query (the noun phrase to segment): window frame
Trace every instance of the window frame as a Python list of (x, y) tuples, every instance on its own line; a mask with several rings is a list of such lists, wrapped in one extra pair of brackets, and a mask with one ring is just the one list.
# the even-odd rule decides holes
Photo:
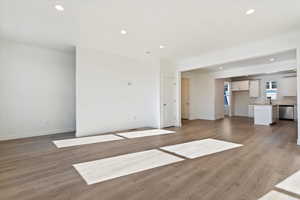
[(266, 81), (265, 84), (265, 89), (266, 87), (265, 91), (266, 97), (271, 97), (272, 100), (277, 100), (278, 98), (278, 81), (274, 81), (274, 80), (272, 81)]

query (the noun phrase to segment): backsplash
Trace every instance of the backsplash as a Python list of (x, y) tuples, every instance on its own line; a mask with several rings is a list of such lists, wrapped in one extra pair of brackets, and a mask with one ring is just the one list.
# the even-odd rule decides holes
[[(292, 105), (297, 104), (297, 97), (282, 97), (276, 100), (272, 100), (273, 104), (277, 104), (286, 105), (284, 104), (290, 105), (290, 104)], [(261, 104), (269, 102), (267, 101), (266, 97), (262, 98), (258, 98), (256, 99), (250, 98), (250, 104)]]

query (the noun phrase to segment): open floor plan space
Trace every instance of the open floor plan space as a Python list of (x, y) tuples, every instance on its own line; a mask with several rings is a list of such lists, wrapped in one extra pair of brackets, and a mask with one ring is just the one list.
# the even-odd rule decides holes
[[(190, 121), (184, 121), (183, 128), (169, 128), (177, 133), (111, 141), (70, 147), (59, 149), (51, 141), (74, 138), (74, 133), (70, 133), (44, 136), (0, 142), (0, 191), (2, 199), (36, 200), (41, 199), (87, 199), (116, 200), (149, 199), (178, 200), (187, 199), (196, 200), (200, 199), (211, 200), (221, 199), (226, 200), (240, 199), (247, 200), (256, 200), (261, 198), (265, 200), (283, 199), (287, 195), (299, 200), (298, 191), (277, 189), (276, 185), (295, 173), (300, 169), (300, 150), (295, 144), (297, 132), (295, 122), (287, 121), (279, 121), (280, 126), (254, 126), (252, 119), (236, 117), (215, 121), (198, 120)], [(198, 141), (206, 141), (209, 137), (211, 142), (215, 140), (225, 144), (237, 143), (244, 146), (192, 159), (180, 156), (173, 152), (169, 153), (166, 148), (161, 147)], [(268, 195), (272, 190), (276, 191)], [(85, 177), (85, 181), (81, 176)]]
[(300, 200), (300, 0), (81, 0), (0, 0), (0, 200)]

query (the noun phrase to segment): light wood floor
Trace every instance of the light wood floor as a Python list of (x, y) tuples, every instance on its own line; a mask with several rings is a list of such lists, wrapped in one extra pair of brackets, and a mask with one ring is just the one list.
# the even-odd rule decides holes
[[(60, 139), (73, 138), (74, 134), (70, 133), (16, 140), (4, 142), (0, 142), (0, 199), (7, 200), (45, 200), (49, 199), (72, 200), (86, 199), (93, 200), (154, 200), (158, 199), (165, 200), (255, 200), (275, 188), (273, 186), (300, 169), (300, 147), (296, 147), (296, 123), (287, 121), (281, 121), (276, 125), (270, 127), (266, 126), (254, 126), (252, 121), (246, 118), (229, 118), (217, 121), (185, 121), (183, 128), (173, 128), (169, 130), (177, 130), (176, 134), (149, 137), (72, 147), (58, 150), (50, 141)], [(205, 157), (184, 161), (170, 165), (153, 169), (101, 183), (88, 186), (74, 169), (72, 164), (130, 153), (153, 149), (163, 146), (186, 142), (206, 138), (214, 138), (244, 144), (244, 147), (223, 152)]]

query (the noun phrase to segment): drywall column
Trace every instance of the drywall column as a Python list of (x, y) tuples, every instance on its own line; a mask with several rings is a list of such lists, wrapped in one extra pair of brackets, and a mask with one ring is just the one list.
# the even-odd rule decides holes
[(152, 60), (139, 60), (91, 49), (81, 47), (77, 47), (76, 56), (76, 87), (77, 94), (76, 101), (76, 108), (77, 124), (76, 135), (78, 137), (115, 131), (146, 127), (159, 127), (159, 62)]
[(297, 111), (298, 118), (297, 116), (298, 122), (298, 137), (297, 144), (300, 145), (300, 128), (299, 130), (300, 124), (300, 76), (299, 78), (300, 74), (300, 44), (299, 47), (297, 49), (297, 105), (298, 103), (297, 109), (298, 113)]

